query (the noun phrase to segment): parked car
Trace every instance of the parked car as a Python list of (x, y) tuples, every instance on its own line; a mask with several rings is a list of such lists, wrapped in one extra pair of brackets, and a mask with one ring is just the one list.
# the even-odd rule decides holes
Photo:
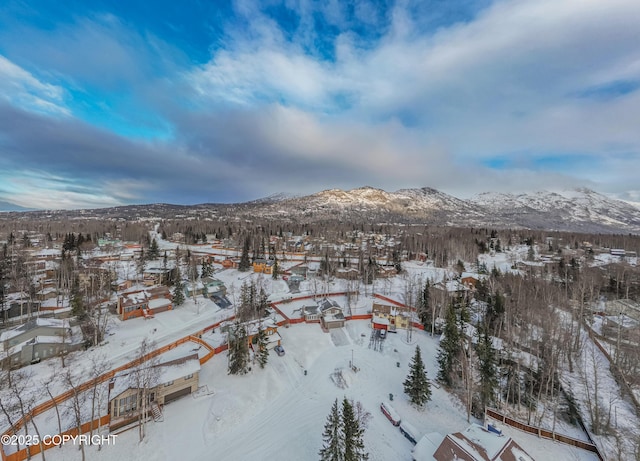
[(283, 347), (284, 346), (278, 345), (276, 346), (275, 346), (274, 350), (277, 354), (279, 356), (283, 356), (285, 355), (285, 351)]

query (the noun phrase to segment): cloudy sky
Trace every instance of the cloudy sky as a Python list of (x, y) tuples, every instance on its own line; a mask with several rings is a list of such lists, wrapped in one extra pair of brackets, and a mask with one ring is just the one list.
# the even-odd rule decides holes
[(73, 0), (63, 1), (4, 0), (0, 6), (0, 210), (16, 206), (32, 208), (78, 208), (154, 202), (191, 203), (244, 201), (279, 192), (308, 193), (334, 187), (351, 188), (366, 185), (387, 189), (430, 186), (463, 198), (486, 190), (515, 192), (584, 186), (625, 199), (640, 201), (640, 2), (636, 0), (428, 0), (369, 1), (313, 0), (163, 1)]

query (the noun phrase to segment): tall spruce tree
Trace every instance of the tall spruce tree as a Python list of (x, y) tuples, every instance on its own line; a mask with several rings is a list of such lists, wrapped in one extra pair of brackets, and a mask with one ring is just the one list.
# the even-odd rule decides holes
[(440, 343), (440, 351), (437, 358), (439, 369), (437, 379), (448, 386), (452, 386), (453, 382), (453, 376), (459, 366), (458, 359), (462, 349), (462, 344), (460, 332), (457, 320), (457, 316), (454, 304), (452, 302), (448, 308), (445, 321), (444, 332), (444, 337)]
[(338, 405), (338, 400), (336, 399), (327, 418), (327, 422), (325, 424), (323, 434), (323, 446), (319, 452), (320, 461), (344, 461), (344, 441), (341, 423), (341, 417)]
[(247, 333), (244, 325), (237, 322), (234, 327), (233, 331), (229, 336), (229, 343), (228, 356), (229, 354), (228, 370), (230, 374), (245, 374), (248, 372), (249, 354)]
[(148, 259), (154, 259), (158, 258), (159, 254), (159, 249), (158, 244), (156, 240), (156, 238), (153, 238), (150, 244), (148, 257), (150, 258)]
[(173, 291), (173, 295), (172, 297), (174, 305), (179, 306), (183, 304), (185, 300), (184, 288), (184, 284), (182, 278), (179, 267), (176, 266), (175, 274), (175, 278)]
[(273, 280), (278, 280), (280, 271), (279, 264), (277, 257), (274, 260), (274, 262), (272, 268), (272, 276)]
[(261, 325), (257, 336), (256, 349), (256, 357), (260, 368), (264, 368), (268, 360), (269, 351), (268, 350), (268, 340), (267, 335), (264, 328), (263, 329)]
[(431, 390), (429, 381), (428, 381), (424, 364), (422, 360), (419, 346), (416, 346), (415, 354), (410, 365), (410, 371), (404, 383), (404, 391), (409, 397), (411, 402), (418, 407), (423, 407), (427, 402), (431, 400)]
[(247, 236), (244, 241), (242, 253), (238, 268), (239, 271), (244, 272), (248, 271), (250, 267), (249, 254), (249, 236)]
[(364, 461), (368, 460), (368, 453), (366, 453), (363, 440), (364, 430), (361, 426), (355, 414), (353, 406), (349, 400), (345, 397), (342, 403), (342, 430), (344, 438), (344, 461)]
[(425, 330), (431, 330), (431, 326), (432, 320), (430, 313), (431, 304), (430, 287), (430, 281), (427, 279), (421, 295), (419, 309), (418, 313), (421, 324), (424, 326)]
[(476, 351), (479, 363), (480, 385), (480, 399), (483, 410), (495, 400), (495, 391), (498, 386), (496, 361), (496, 353), (493, 347), (491, 338), (486, 329), (478, 329), (478, 341)]

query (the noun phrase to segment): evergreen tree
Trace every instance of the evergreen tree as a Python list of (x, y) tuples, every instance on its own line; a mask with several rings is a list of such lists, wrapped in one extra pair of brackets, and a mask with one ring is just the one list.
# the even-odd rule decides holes
[(341, 425), (344, 438), (344, 461), (364, 461), (368, 460), (368, 454), (365, 452), (363, 439), (364, 431), (356, 417), (353, 406), (349, 400), (345, 397), (342, 404), (342, 423)]
[(261, 317), (269, 315), (268, 308), (269, 307), (268, 296), (266, 292), (262, 286), (258, 297), (258, 307), (257, 305), (259, 316), (262, 316)]
[(238, 268), (239, 271), (244, 272), (248, 271), (250, 267), (249, 254), (249, 237), (247, 236), (243, 245), (243, 248), (241, 257), (240, 262)]
[(180, 270), (178, 266), (176, 266), (176, 270), (175, 277), (173, 293), (173, 305), (179, 306), (183, 304), (185, 300), (184, 287)]
[(411, 362), (409, 374), (404, 383), (404, 392), (409, 396), (411, 403), (419, 407), (423, 407), (431, 398), (431, 390), (429, 381), (428, 381), (424, 364), (422, 360), (419, 346), (416, 346), (415, 354)]
[(487, 306), (486, 323), (488, 327), (495, 331), (505, 313), (505, 303), (504, 296), (500, 294), (500, 292), (496, 290), (494, 296), (489, 298)]
[(430, 313), (431, 304), (430, 287), (430, 282), (427, 278), (420, 300), (420, 305), (418, 314), (421, 324), (424, 326), (425, 330), (431, 330), (431, 321), (432, 321)]
[(228, 370), (230, 374), (246, 374), (248, 371), (249, 356), (248, 339), (245, 327), (241, 323), (236, 323), (234, 329), (229, 338), (229, 361)]
[(327, 422), (325, 424), (323, 434), (323, 448), (319, 451), (320, 461), (344, 461), (344, 444), (341, 423), (341, 417), (338, 406), (338, 400), (336, 399), (327, 418)]
[(277, 280), (279, 277), (279, 271), (280, 273), (279, 265), (277, 257), (274, 260), (274, 262), (272, 268), (272, 276), (273, 280)]
[(80, 318), (84, 317), (85, 313), (85, 309), (83, 297), (80, 290), (79, 283), (79, 278), (76, 276), (74, 279), (73, 284), (71, 290), (71, 297), (70, 301), (72, 309), (72, 314)]
[(268, 360), (269, 351), (267, 347), (268, 345), (268, 339), (265, 330), (261, 327), (259, 330), (257, 337), (256, 351), (255, 351), (260, 368), (264, 368)]
[(155, 238), (154, 237), (150, 244), (148, 256), (150, 259), (154, 259), (158, 258), (159, 254), (159, 249), (158, 244)]
[(208, 277), (212, 276), (213, 270), (211, 263), (206, 259), (204, 259), (202, 264), (201, 273), (201, 278)]
[(486, 329), (478, 329), (478, 343), (476, 349), (479, 363), (480, 385), (480, 399), (482, 407), (482, 411), (490, 404), (494, 401), (496, 388), (498, 387), (495, 349), (493, 347), (491, 338)]
[(444, 330), (444, 338), (440, 343), (440, 351), (437, 358), (439, 369), (437, 379), (448, 386), (452, 386), (453, 382), (453, 372), (457, 371), (458, 363), (458, 358), (462, 350), (462, 343), (456, 315), (455, 306), (451, 303), (447, 311)]

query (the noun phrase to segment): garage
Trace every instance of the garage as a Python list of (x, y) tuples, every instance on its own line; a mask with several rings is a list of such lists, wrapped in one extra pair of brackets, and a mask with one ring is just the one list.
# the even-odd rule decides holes
[(191, 393), (191, 386), (184, 388), (176, 391), (172, 393), (168, 394), (164, 397), (164, 404), (168, 404), (172, 401), (189, 394)]

